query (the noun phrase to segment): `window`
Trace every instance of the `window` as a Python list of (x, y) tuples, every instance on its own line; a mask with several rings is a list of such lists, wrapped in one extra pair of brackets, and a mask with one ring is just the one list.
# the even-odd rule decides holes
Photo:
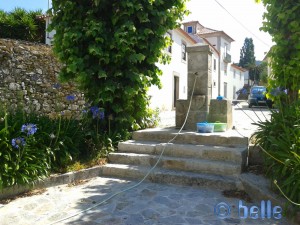
[(234, 70), (233, 75), (234, 80), (236, 77), (236, 70)]
[(213, 68), (215, 72), (216, 69), (216, 59), (214, 59), (213, 62)]
[(228, 66), (226, 62), (224, 65), (224, 75), (227, 75), (227, 66)]
[(182, 60), (186, 61), (186, 43), (182, 42), (182, 47), (181, 45), (182, 49)]
[[(172, 44), (170, 44), (166, 49), (167, 52), (172, 53)], [(172, 40), (172, 34), (169, 32), (167, 32), (165, 36), (169, 38), (170, 38), (171, 42)]]
[(224, 98), (227, 98), (227, 82), (224, 82)]
[(193, 27), (192, 26), (188, 26), (187, 29), (187, 33), (193, 33)]

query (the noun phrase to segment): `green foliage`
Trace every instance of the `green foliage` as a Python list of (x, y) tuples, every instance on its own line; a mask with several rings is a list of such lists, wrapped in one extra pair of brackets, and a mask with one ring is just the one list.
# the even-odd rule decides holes
[(300, 58), (300, 41), (299, 37), (300, 27), (300, 4), (293, 1), (269, 0), (261, 0), (268, 11), (264, 15), (264, 20), (262, 30), (268, 32), (272, 37), (275, 44), (269, 51), (268, 56), (271, 60), (272, 73), (268, 80), (270, 92), (267, 97), (272, 97), (278, 107), (278, 111), (272, 111), (272, 116), (270, 121), (262, 122), (258, 123), (259, 129), (256, 133), (257, 137), (257, 143), (262, 146), (266, 154), (265, 164), (268, 168), (268, 176), (272, 178), (272, 181), (277, 181), (276, 186), (285, 197), (294, 205), (299, 209), (300, 197), (300, 106), (300, 102), (299, 98), (300, 88), (300, 64), (298, 63)]
[(254, 64), (250, 65), (248, 65), (250, 80), (253, 80), (255, 84), (258, 84), (263, 80), (262, 84), (263, 82), (267, 87), (267, 64), (266, 62), (262, 62), (258, 61)]
[(255, 134), (257, 139), (256, 142), (266, 150), (265, 164), (267, 167), (267, 175), (273, 180), (277, 180), (279, 185), (283, 191), (292, 201), (300, 203), (300, 137), (300, 100), (287, 107), (286, 105), (280, 106), (280, 110), (276, 111), (272, 111), (272, 115), (271, 119), (264, 122), (258, 122), (259, 129)]
[[(81, 118), (75, 115), (63, 115), (59, 112), (54, 112), (51, 114), (53, 118), (46, 117), (33, 112), (29, 113), (25, 112), (22, 108), (22, 104), (20, 103), (19, 108), (15, 110), (0, 109), (0, 189), (18, 184), (27, 184), (43, 178), (47, 176), (52, 172), (65, 172), (69, 165), (77, 161), (87, 161), (93, 159), (97, 159), (106, 157), (108, 153), (114, 150), (118, 142), (122, 140), (121, 135), (105, 131), (103, 127), (105, 123), (103, 117), (99, 117), (91, 112), (86, 112), (81, 115)], [(24, 132), (23, 128), (25, 124), (33, 124), (36, 129), (28, 135), (28, 132)], [(123, 138), (129, 135), (122, 134)]]
[(19, 8), (15, 8), (12, 12), (5, 12), (0, 9), (0, 38), (6, 38), (23, 40), (28, 41), (44, 43), (45, 41), (45, 21), (37, 18), (38, 15), (42, 15), (42, 10), (32, 11), (27, 11), (23, 9)]
[(253, 81), (255, 80), (255, 71), (253, 68), (256, 66), (255, 61), (254, 50), (254, 46), (252, 38), (245, 38), (243, 47), (241, 48), (240, 53), (240, 57), (239, 66), (245, 68), (249, 69), (249, 79)]
[(156, 64), (159, 60), (165, 64), (169, 59), (162, 50), (167, 47), (168, 39), (163, 37), (166, 32), (179, 26), (179, 22), (187, 12), (185, 6), (186, 0), (172, 0), (168, 1), (154, 0), (130, 0), (114, 1), (106, 0), (102, 1), (60, 0), (52, 0), (53, 8), (48, 12), (54, 14), (50, 30), (55, 29), (56, 33), (54, 40), (54, 51), (58, 57), (65, 65), (60, 74), (62, 81), (73, 80), (77, 82), (91, 103), (104, 109), (107, 117), (112, 118), (106, 126), (110, 126), (111, 131), (125, 132), (132, 129), (136, 124), (142, 128), (147, 111), (148, 103), (147, 88), (152, 85), (161, 85), (159, 77), (161, 73)]
[[(10, 120), (11, 116), (6, 113), (1, 112), (2, 119), (0, 125), (0, 162), (1, 160), (0, 168), (0, 190), (4, 187), (10, 186), (18, 184), (26, 184), (31, 183), (38, 179), (42, 178), (48, 175), (50, 167), (50, 159), (48, 149), (33, 135), (28, 136), (21, 132), (21, 128), (20, 124), (22, 124), (23, 120), (22, 114), (17, 113), (14, 118), (15, 120)], [(17, 147), (12, 144), (12, 140), (15, 138), (24, 138), (24, 144), (26, 145), (20, 144)]]
[(272, 39), (275, 43), (268, 54), (271, 59), (272, 75), (272, 79), (270, 79), (270, 85), (272, 88), (281, 87), (287, 89), (289, 97), (288, 101), (292, 102), (299, 100), (300, 78), (300, 41), (299, 37), (300, 27), (300, 4), (293, 1), (269, 0), (262, 0), (263, 3), (267, 10), (267, 11), (264, 15), (264, 20), (262, 30), (268, 32), (272, 37)]
[(259, 66), (260, 66), (259, 69), (259, 77), (260, 85), (267, 86), (268, 84), (268, 66), (266, 62), (262, 62)]
[(157, 127), (160, 121), (159, 112), (160, 114), (160, 112), (158, 108), (154, 109), (148, 108), (145, 113), (144, 118), (143, 117), (140, 124), (137, 124), (135, 123), (132, 128), (134, 130), (150, 128), (154, 128)]

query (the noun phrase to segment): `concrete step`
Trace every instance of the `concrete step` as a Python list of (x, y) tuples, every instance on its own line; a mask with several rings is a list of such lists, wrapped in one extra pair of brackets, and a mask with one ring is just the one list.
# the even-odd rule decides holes
[[(225, 146), (235, 147), (240, 146), (244, 146), (248, 145), (248, 137), (243, 137), (234, 130), (230, 130), (225, 132), (211, 133), (199, 133), (191, 131), (183, 131), (178, 135), (173, 143), (190, 144), (194, 144), (198, 145), (200, 144), (204, 145)], [(132, 139), (138, 141), (148, 141), (167, 142), (173, 138), (177, 134), (178, 130), (174, 128), (152, 128), (154, 129), (149, 129), (137, 131), (133, 132), (133, 136)]]
[(242, 164), (243, 165), (245, 164), (247, 155), (247, 146), (234, 148), (222, 146), (199, 145), (185, 144), (170, 144), (155, 142), (130, 140), (125, 142), (120, 142), (117, 149), (121, 152), (133, 153), (158, 155), (164, 150), (163, 156), (170, 156), (184, 158), (193, 158), (214, 160), (225, 161), (230, 161)]
[[(180, 171), (186, 171), (198, 173), (216, 174), (225, 175), (237, 175), (241, 173), (242, 169), (241, 164), (229, 162), (215, 161), (203, 159), (185, 158), (162, 156), (157, 166), (158, 167), (166, 169), (170, 169)], [(151, 167), (155, 165), (159, 157), (158, 155), (141, 154), (133, 153), (111, 153), (108, 157), (110, 163), (119, 164), (140, 165), (147, 166)]]
[[(146, 180), (153, 182), (160, 183), (174, 184), (192, 186), (207, 187), (216, 188), (220, 190), (239, 189), (243, 189), (241, 183), (237, 177), (231, 176), (214, 175), (193, 173), (192, 172), (178, 171), (171, 170), (159, 168), (155, 168), (149, 175)], [(135, 165), (113, 164), (108, 164), (102, 167), (101, 176), (118, 177), (136, 179), (142, 179), (147, 173), (150, 169), (150, 167), (140, 166)]]

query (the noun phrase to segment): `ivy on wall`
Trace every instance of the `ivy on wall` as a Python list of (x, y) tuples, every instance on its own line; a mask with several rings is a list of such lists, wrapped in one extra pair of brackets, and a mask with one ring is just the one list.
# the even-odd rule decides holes
[(273, 88), (281, 87), (288, 90), (289, 101), (293, 102), (299, 98), (300, 81), (300, 37), (300, 5), (294, 1), (270, 0), (262, 0), (263, 3), (267, 10), (267, 11), (264, 15), (264, 20), (262, 30), (268, 32), (272, 37), (272, 38), (275, 43), (268, 55), (272, 58), (271, 63), (273, 77), (270, 81)]
[(111, 126), (115, 130), (131, 129), (132, 125), (139, 127), (146, 115), (148, 104), (147, 88), (153, 85), (161, 86), (159, 77), (161, 73), (156, 64), (159, 60), (164, 63), (169, 60), (162, 50), (169, 44), (168, 38), (163, 38), (166, 32), (179, 26), (179, 22), (187, 12), (185, 6), (186, 0), (172, 0), (168, 1), (156, 0), (128, 0), (116, 1), (106, 0), (100, 1), (72, 0), (52, 0), (53, 7), (50, 11), (54, 17), (50, 29), (56, 29), (56, 34), (54, 40), (54, 51), (58, 57), (65, 65), (60, 74), (61, 80), (75, 80), (84, 92), (89, 101), (105, 109), (106, 115), (113, 119)]

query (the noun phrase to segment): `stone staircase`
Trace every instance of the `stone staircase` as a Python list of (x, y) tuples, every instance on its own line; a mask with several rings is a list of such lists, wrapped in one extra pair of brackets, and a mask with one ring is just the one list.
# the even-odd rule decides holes
[(238, 178), (245, 166), (247, 153), (247, 138), (239, 137), (236, 133), (229, 131), (222, 133), (203, 134), (185, 131), (179, 134), (173, 143), (167, 144), (168, 141), (174, 137), (178, 130), (172, 129), (149, 129), (140, 131), (133, 132), (133, 140), (119, 143), (118, 152), (109, 154), (109, 164), (105, 165), (102, 170), (102, 176), (118, 177), (136, 179), (142, 179), (156, 163), (162, 151), (164, 152), (156, 168), (148, 175), (147, 180), (154, 182), (198, 186), (206, 186), (221, 189), (242, 189), (241, 181)]

